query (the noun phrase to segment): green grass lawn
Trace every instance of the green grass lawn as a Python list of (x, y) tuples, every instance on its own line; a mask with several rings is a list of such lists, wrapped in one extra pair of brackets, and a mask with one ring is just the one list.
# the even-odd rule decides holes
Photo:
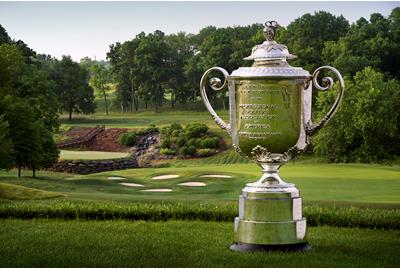
[(113, 152), (91, 151), (79, 151), (65, 150), (61, 150), (59, 159), (62, 160), (93, 160), (114, 159), (127, 157), (130, 153), (122, 152)]
[(0, 221), (1, 232), (0, 244), (0, 266), (5, 267), (400, 267), (400, 258), (397, 253), (400, 246), (400, 231), (386, 231), (350, 228), (318, 227), (308, 228), (308, 240), (313, 249), (306, 253), (238, 253), (228, 250), (233, 238), (233, 223), (221, 222), (178, 221), (155, 222), (135, 221), (78, 221), (46, 220), (42, 219), (26, 220), (7, 219)]
[[(8, 183), (66, 194), (68, 200), (77, 201), (115, 201), (126, 202), (149, 201), (208, 201), (212, 202), (225, 201), (236, 202), (241, 191), (246, 183), (257, 181), (260, 176), (260, 169), (252, 163), (225, 164), (215, 165), (202, 164), (185, 166), (180, 162), (180, 167), (134, 169), (106, 172), (88, 175), (61, 174), (41, 171), (37, 173), (38, 179), (27, 177), (17, 179), (15, 171), (5, 172), (0, 172), (0, 183)], [(340, 164), (301, 164), (291, 163), (282, 167), (281, 176), (287, 181), (295, 184), (300, 190), (304, 200), (307, 203), (360, 205), (365, 204), (372, 206), (385, 205), (396, 209), (400, 204), (400, 169), (396, 166)], [(204, 187), (188, 187), (176, 185), (188, 181), (199, 181), (204, 182), (208, 185)], [(232, 175), (232, 179), (202, 178), (200, 176), (207, 173)], [(149, 188), (170, 188), (174, 191), (167, 193), (147, 193), (140, 190)], [(151, 177), (163, 174), (178, 174), (179, 178), (164, 180), (152, 180)], [(128, 187), (120, 185), (120, 182), (144, 184), (144, 187)], [(108, 180), (112, 175), (127, 178), (122, 180)]]
[(17, 200), (37, 200), (55, 198), (60, 197), (64, 197), (64, 195), (60, 193), (46, 191), (37, 189), (24, 187), (22, 186), (4, 183), (0, 183), (0, 199)]

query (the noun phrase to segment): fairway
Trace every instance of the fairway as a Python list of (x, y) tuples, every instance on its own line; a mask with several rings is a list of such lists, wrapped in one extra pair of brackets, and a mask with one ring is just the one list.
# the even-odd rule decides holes
[(386, 231), (350, 228), (316, 227), (308, 229), (308, 240), (313, 249), (306, 253), (236, 253), (228, 250), (233, 238), (233, 224), (225, 222), (173, 221), (162, 222), (128, 221), (68, 221), (36, 219), (32, 220), (10, 220), (0, 220), (2, 230), (0, 250), (1, 266), (6, 267), (398, 267), (400, 263), (398, 252), (400, 245), (400, 236), (398, 231)]
[[(208, 201), (212, 202), (227, 201), (236, 202), (246, 183), (257, 181), (261, 174), (260, 169), (252, 163), (237, 164), (209, 165), (192, 165), (186, 166), (181, 162), (178, 167), (133, 169), (98, 173), (89, 175), (60, 174), (40, 171), (37, 179), (26, 177), (18, 179), (14, 171), (6, 172), (0, 172), (0, 182), (15, 184), (48, 191), (61, 192), (67, 195), (66, 199), (74, 201), (117, 201), (121, 202), (154, 201)], [(334, 205), (342, 203), (356, 206), (364, 204), (371, 206), (385, 205), (395, 209), (400, 203), (400, 171), (397, 166), (341, 164), (299, 164), (291, 163), (284, 166), (281, 171), (282, 178), (300, 188), (305, 203), (318, 203)], [(164, 193), (146, 193), (139, 190), (148, 188), (172, 189), (172, 192)], [(183, 186), (177, 184), (189, 182), (205, 182), (207, 186), (193, 187)], [(180, 175), (176, 178), (161, 180), (153, 180), (152, 177), (166, 174)], [(233, 178), (214, 178), (200, 177), (205, 174), (228, 174)], [(145, 187), (133, 187), (125, 186), (118, 183), (131, 183), (140, 184)], [(110, 180), (109, 177), (122, 177), (126, 179)]]
[(79, 151), (65, 150), (61, 150), (60, 153), (60, 160), (99, 160), (112, 159), (123, 158), (129, 156), (129, 153), (121, 152), (113, 152), (91, 151)]

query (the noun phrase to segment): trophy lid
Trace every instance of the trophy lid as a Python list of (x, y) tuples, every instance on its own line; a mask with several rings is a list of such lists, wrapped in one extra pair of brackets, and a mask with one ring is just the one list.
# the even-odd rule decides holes
[(278, 43), (274, 40), (276, 35), (277, 27), (280, 25), (275, 21), (267, 21), (264, 28), (263, 33), (266, 40), (261, 44), (253, 47), (251, 55), (243, 59), (248, 60), (263, 61), (285, 59), (292, 59), (297, 57), (289, 53), (287, 46)]
[(231, 77), (244, 77), (248, 78), (257, 77), (274, 77), (297, 78), (310, 78), (309, 72), (299, 67), (293, 67), (288, 64), (286, 60), (296, 58), (295, 55), (290, 54), (286, 46), (278, 43), (274, 40), (278, 24), (276, 21), (266, 21), (263, 32), (266, 39), (262, 44), (253, 47), (251, 55), (243, 59), (246, 60), (254, 60), (252, 67), (240, 67), (232, 72)]

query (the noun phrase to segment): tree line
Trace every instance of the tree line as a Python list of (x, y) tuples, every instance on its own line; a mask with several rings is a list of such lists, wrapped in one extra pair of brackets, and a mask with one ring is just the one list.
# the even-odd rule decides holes
[(48, 55), (37, 54), (22, 41), (14, 41), (0, 24), (0, 168), (10, 169), (17, 166), (19, 177), (23, 167), (32, 169), (34, 178), (37, 169), (49, 166), (58, 160), (59, 152), (53, 138), (53, 132), (57, 132), (59, 125), (58, 119), (61, 112), (68, 112), (70, 120), (73, 112), (93, 113), (95, 108), (93, 90), (89, 83), (89, 73), (69, 56), (64, 56), (60, 61)]

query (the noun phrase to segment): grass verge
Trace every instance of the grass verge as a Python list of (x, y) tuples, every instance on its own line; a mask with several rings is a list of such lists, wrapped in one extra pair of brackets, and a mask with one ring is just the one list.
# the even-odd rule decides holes
[[(237, 215), (237, 209), (236, 204), (230, 203), (219, 204), (201, 203), (164, 203), (160, 204), (142, 203), (131, 204), (97, 203), (90, 202), (82, 203), (73, 203), (65, 201), (52, 204), (10, 203), (5, 203), (0, 206), (0, 218), (19, 218), (24, 219), (43, 218), (58, 219), (117, 220), (121, 219), (130, 220), (164, 221), (169, 220), (189, 220), (212, 221), (232, 221)], [(394, 209), (365, 209), (352, 207), (348, 208), (325, 207), (313, 206), (306, 206), (304, 209), (304, 215), (307, 219), (308, 226), (317, 226), (326, 225), (340, 227), (351, 227), (381, 229), (400, 229), (400, 210)]]
[(0, 220), (1, 233), (0, 258), (2, 267), (297, 267), (398, 267), (400, 263), (398, 252), (400, 240), (399, 231), (384, 231), (365, 229), (321, 227), (308, 228), (308, 240), (313, 249), (306, 253), (284, 253), (280, 252), (258, 253), (238, 253), (228, 250), (233, 238), (233, 227), (231, 222), (171, 221), (164, 222), (128, 221), (88, 221), (76, 220), (72, 221), (50, 220), (11, 220)]

